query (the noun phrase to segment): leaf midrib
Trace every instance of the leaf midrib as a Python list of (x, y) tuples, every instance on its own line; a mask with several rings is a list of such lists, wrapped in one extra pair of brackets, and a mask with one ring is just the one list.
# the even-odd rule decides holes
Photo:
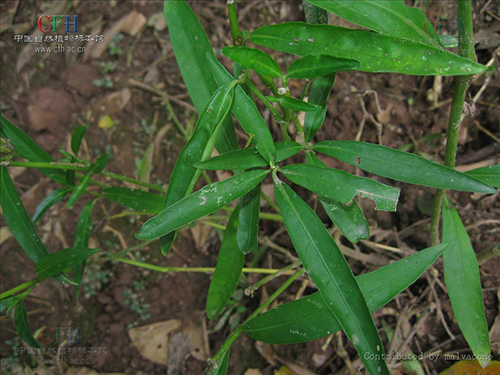
[[(369, 343), (365, 335), (364, 330), (360, 329), (359, 322), (349, 304), (348, 304), (343, 292), (342, 293), (336, 281), (328, 267), (321, 253), (317, 247), (315, 242), (304, 224), (293, 203), (286, 192), (282, 187), (281, 183), (278, 183), (278, 187), (293, 210), (296, 216), (307, 235), (324, 267), (327, 271), (329, 275), (341, 297), (343, 303), (347, 308), (351, 316), (355, 317), (354, 321), (361, 336), (362, 336), (365, 343)], [(339, 322), (339, 323), (344, 329), (342, 322), (337, 318), (335, 314), (330, 307), (328, 303), (326, 303), (327, 307), (333, 315)], [(370, 345), (367, 346), (370, 347)]]

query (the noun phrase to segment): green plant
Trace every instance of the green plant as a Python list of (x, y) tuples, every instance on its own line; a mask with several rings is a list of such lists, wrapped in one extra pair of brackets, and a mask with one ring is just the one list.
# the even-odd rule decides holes
[[(64, 186), (42, 202), (37, 219), (54, 204), (68, 196), (68, 206), (72, 205), (86, 192), (131, 208), (133, 214), (156, 214), (143, 224), (136, 237), (146, 243), (160, 239), (162, 254), (167, 254), (174, 243), (177, 231), (194, 221), (214, 218), (212, 214), (224, 209), (231, 212), (226, 226), (205, 221), (225, 230), (215, 269), (162, 267), (122, 258), (137, 247), (91, 259), (92, 264), (113, 260), (161, 272), (214, 272), (208, 294), (206, 309), (208, 319), (214, 319), (226, 308), (238, 285), (242, 272), (269, 273), (258, 285), (283, 274), (292, 275), (235, 330), (207, 365), (206, 374), (225, 374), (228, 364), (230, 347), (243, 332), (266, 343), (281, 344), (311, 341), (344, 330), (370, 374), (389, 374), (382, 341), (371, 313), (384, 305), (414, 282), (443, 252), (446, 281), (456, 318), (473, 352), (484, 367), (491, 352), (482, 300), (477, 261), (463, 224), (449, 200), (443, 205), (443, 242), (365, 275), (355, 277), (338, 246), (317, 215), (297, 194), (283, 178), (316, 194), (331, 219), (348, 240), (354, 243), (369, 236), (368, 225), (355, 197), (368, 198), (374, 201), (378, 210), (396, 211), (400, 189), (336, 169), (328, 168), (315, 156), (318, 152), (373, 174), (408, 183), (434, 188), (495, 194), (499, 176), (498, 167), (466, 174), (454, 170), (451, 161), (444, 166), (407, 152), (379, 145), (347, 140), (311, 142), (325, 119), (327, 102), (338, 71), (357, 70), (369, 73), (384, 72), (415, 75), (459, 76), (452, 115), (453, 132), (469, 75), (484, 73), (488, 68), (475, 62), (471, 53), (459, 55), (448, 52), (420, 9), (406, 7), (403, 1), (313, 1), (305, 4), (306, 23), (295, 22), (265, 26), (251, 32), (240, 30), (234, 1), (227, 1), (233, 46), (224, 48), (223, 53), (235, 62), (235, 78), (216, 59), (207, 37), (191, 8), (185, 1), (165, 1), (165, 15), (172, 44), (183, 78), (199, 117), (191, 137), (174, 121), (188, 141), (176, 161), (165, 196), (163, 187), (105, 171), (108, 155), (99, 156), (93, 163), (77, 156), (86, 128), (78, 128), (73, 134), (71, 145), (73, 152), (57, 163), (20, 130), (2, 117), (2, 136), (10, 141), (15, 151), (6, 156), (2, 164), (2, 208), (8, 225), (21, 246), (37, 265), (37, 278), (0, 295), (2, 307), (15, 309), (14, 320), (21, 338), (34, 347), (38, 344), (30, 333), (22, 300), (34, 286), (51, 276), (79, 287), (87, 258), (98, 250), (87, 248), (93, 200), (85, 206), (77, 230), (74, 248), (48, 254), (25, 211), (8, 173), (7, 166), (33, 167)], [(279, 270), (244, 268), (245, 256), (251, 252), (258, 254), (258, 218), (283, 222), (301, 261)], [(305, 274), (316, 284), (317, 292), (261, 314), (285, 289)], [(246, 46), (250, 43), (301, 57), (288, 66), (285, 74), (268, 53)], [(281, 142), (276, 142), (254, 101), (254, 96), (265, 105), (281, 128)], [(208, 185), (194, 192), (198, 179), (206, 170), (231, 170), (235, 176), (213, 184), (204, 173)], [(327, 19), (326, 10), (372, 31), (357, 30), (323, 24)], [(141, 190), (108, 185), (92, 178), (100, 175), (136, 184)], [(238, 148), (232, 113), (249, 137), (245, 149)], [(277, 204), (261, 192), (261, 182), (270, 176), (273, 182)], [(288, 86), (289, 80), (307, 80), (300, 98), (293, 97)], [(455, 132), (448, 135), (447, 160), (454, 159), (456, 141)], [(459, 0), (460, 15), (470, 20), (470, 1)], [(268, 201), (278, 214), (260, 213), (260, 197)], [(268, 92), (262, 93), (251, 79), (250, 70), (260, 76)], [(284, 165), (280, 163), (301, 152), (306, 163)], [(298, 119), (299, 112), (306, 112), (303, 123)], [(221, 155), (211, 158), (214, 146)], [(14, 156), (21, 156), (29, 162), (15, 161)], [(90, 185), (96, 185), (101, 191), (88, 190)], [(289, 134), (290, 127), (294, 128), (295, 139)], [(64, 272), (72, 269), (72, 279)], [(471, 28), (463, 38), (471, 37)], [(226, 207), (239, 199), (235, 207)]]

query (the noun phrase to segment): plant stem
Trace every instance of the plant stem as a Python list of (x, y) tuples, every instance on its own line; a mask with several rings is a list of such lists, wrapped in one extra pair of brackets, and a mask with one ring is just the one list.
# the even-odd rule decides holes
[(256, 317), (276, 299), (291, 283), (304, 274), (304, 269), (298, 270), (284, 283), (261, 305), (242, 323), (238, 326), (228, 338), (216, 354), (215, 356), (208, 360), (209, 363), (205, 373), (208, 373), (211, 369), (216, 368), (226, 352), (227, 352), (236, 339), (243, 333), (243, 329), (244, 325)]
[(273, 116), (278, 123), (282, 123), (283, 122), (283, 118), (281, 114), (279, 114), (273, 106), (271, 102), (262, 94), (252, 82), (249, 79), (245, 81), (245, 83), (251, 90), (264, 104), (270, 111)]
[(227, 2), (230, 25), (230, 29), (233, 43), (236, 47), (242, 44), (242, 40), (241, 33), (239, 28), (237, 16), (236, 12), (235, 1), (233, 0), (228, 0)]
[(76, 164), (68, 163), (60, 162), (62, 163), (56, 162), (27, 162), (11, 161), (9, 162), (5, 162), (1, 165), (4, 165), (14, 167), (42, 168), (49, 169), (55, 169), (70, 170), (88, 172), (91, 168), (81, 164)]
[[(9, 162), (3, 162), (2, 165), (14, 167), (42, 168), (49, 169), (74, 170), (74, 171), (89, 172), (91, 168), (82, 164), (67, 163), (53, 162), (27, 162), (11, 161)], [(149, 188), (149, 189), (165, 193), (166, 190), (160, 186), (141, 181), (128, 177), (118, 174), (106, 171), (99, 172), (104, 176), (131, 183), (135, 185)], [(108, 187), (108, 186), (92, 179), (93, 183), (101, 187)]]
[[(123, 258), (118, 258), (113, 260), (123, 263), (164, 273), (178, 272), (189, 273), (212, 273), (215, 271), (215, 267), (163, 267), (152, 264), (132, 260)], [(280, 270), (276, 269), (258, 268), (243, 268), (243, 272), (246, 273), (270, 274), (274, 274)]]
[(268, 275), (257, 282), (253, 285), (245, 289), (245, 295), (249, 296), (253, 296), (254, 292), (260, 288), (262, 286), (268, 282), (282, 275), (288, 274), (289, 272), (290, 271), (300, 266), (302, 263), (301, 261), (297, 261), (277, 271), (276, 273)]
[[(194, 272), (205, 273), (213, 273), (216, 267), (163, 267), (123, 258), (121, 258), (130, 252), (143, 248), (154, 241), (150, 241), (146, 241), (131, 247), (109, 255), (88, 262), (86, 266), (90, 266), (94, 264), (103, 263), (109, 261), (117, 261), (123, 263), (164, 273), (175, 272), (179, 272), (190, 273)], [(29, 281), (15, 287), (0, 294), (0, 300), (8, 297), (19, 292), (36, 285), (43, 281), (45, 281), (38, 278), (34, 278)], [(274, 274), (280, 270), (276, 269), (258, 268), (243, 268), (243, 273)], [(285, 272), (281, 274), (287, 274)]]
[(164, 193), (166, 192), (166, 190), (160, 186), (153, 184), (141, 181), (131, 178), (118, 174), (106, 171), (102, 171), (101, 174), (108, 177), (127, 182), (131, 183), (138, 186), (146, 187), (152, 190), (158, 191)]
[[(455, 81), (454, 92), (448, 126), (447, 135), (447, 140), (445, 154), (445, 165), (451, 168), (455, 168), (455, 164), (459, 133), (467, 87), (471, 76), (463, 76), (455, 77)], [(459, 54), (463, 57), (475, 62), (476, 60), (474, 46), (472, 20), (472, 11), (471, 0), (457, 0), (457, 13), (460, 24), (459, 47)], [(444, 190), (438, 190), (434, 198), (432, 212), (430, 232), (431, 238), (431, 244), (435, 245), (439, 243), (439, 226), (441, 209), (443, 197), (445, 193)]]
[(19, 285), (7, 291), (0, 294), (0, 300), (8, 297), (14, 294), (36, 285), (42, 281), (38, 278), (34, 278), (34, 279)]

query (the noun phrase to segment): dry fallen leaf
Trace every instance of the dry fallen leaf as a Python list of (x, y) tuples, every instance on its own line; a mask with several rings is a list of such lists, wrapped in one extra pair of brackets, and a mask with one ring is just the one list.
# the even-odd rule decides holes
[(170, 339), (168, 361), (168, 375), (182, 375), (183, 365), (184, 361), (191, 356), (201, 361), (206, 361), (209, 356), (208, 349), (208, 344), (206, 341), (206, 331), (202, 319), (205, 319), (201, 313), (195, 313), (195, 318), (192, 319), (183, 326), (182, 330), (172, 335)]
[(210, 227), (206, 225), (203, 225), (199, 224), (194, 227), (190, 228), (190, 231), (192, 235), (195, 242), (196, 248), (201, 251), (204, 250), (208, 240), (209, 239), (211, 234), (212, 234), (213, 228)]
[(500, 361), (492, 361), (490, 365), (483, 370), (477, 361), (465, 360), (461, 361), (456, 363), (447, 369), (441, 372), (439, 375), (496, 375), (500, 374)]
[(129, 335), (134, 345), (138, 350), (142, 356), (152, 361), (166, 365), (168, 364), (169, 345), (169, 334), (175, 331), (181, 327), (181, 320), (176, 319), (165, 321), (141, 327), (131, 328), (129, 331)]
[(133, 9), (131, 12), (120, 19), (114, 25), (107, 29), (103, 32), (104, 38), (104, 43), (99, 43), (91, 50), (90, 55), (91, 58), (99, 58), (107, 49), (110, 43), (113, 39), (117, 35), (122, 32), (132, 36), (136, 35), (146, 24), (147, 20), (145, 16)]
[(5, 226), (0, 228), (0, 245), (2, 244), (12, 236), (11, 232), (7, 226)]
[(262, 375), (262, 374), (258, 369), (254, 369), (250, 368), (252, 369), (247, 369), (244, 374), (245, 375)]

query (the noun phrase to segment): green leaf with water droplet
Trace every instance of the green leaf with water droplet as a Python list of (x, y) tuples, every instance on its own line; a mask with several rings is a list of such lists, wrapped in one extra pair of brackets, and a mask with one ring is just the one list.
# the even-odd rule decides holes
[(268, 96), (267, 99), (272, 102), (279, 103), (283, 108), (287, 108), (296, 111), (311, 112), (319, 110), (320, 106), (313, 104), (291, 97), (280, 97)]
[(71, 144), (71, 148), (75, 156), (79, 156), (78, 155), (83, 138), (87, 130), (87, 126), (79, 126), (73, 131), (70, 144)]
[(258, 253), (258, 240), (259, 218), (260, 208), (261, 184), (258, 184), (255, 188), (241, 198), (238, 222), (238, 227), (236, 235), (236, 240), (238, 247), (244, 255), (250, 252)]
[(376, 204), (376, 210), (396, 211), (400, 190), (394, 187), (388, 186), (371, 179), (352, 175), (344, 171), (330, 168), (307, 164), (295, 164), (286, 166), (280, 170), (288, 179), (297, 184), (322, 196), (340, 203), (349, 204), (353, 201), (354, 197), (358, 195), (362, 197), (372, 199)]
[(297, 60), (290, 64), (286, 72), (285, 77), (289, 79), (291, 78), (296, 79), (312, 79), (326, 76), (339, 71), (351, 70), (357, 68), (360, 64), (358, 61), (334, 57), (326, 55), (317, 55), (315, 56), (307, 56), (298, 60)]
[[(341, 326), (359, 354), (368, 371), (372, 374), (390, 374), (386, 364), (383, 359), (384, 353), (382, 342), (363, 295), (345, 258), (321, 221), (315, 213), (290, 187), (273, 176), (275, 180), (275, 195), (288, 233), (306, 271), (316, 285), (328, 309), (338, 320)], [(375, 359), (371, 360), (372, 354)]]
[[(195, 108), (200, 116), (218, 87), (212, 74), (210, 67), (207, 63), (207, 55), (215, 58), (211, 44), (198, 19), (186, 1), (164, 1), (164, 13), (174, 54), (183, 79)], [(216, 146), (219, 152), (223, 153), (238, 149), (238, 145), (232, 119), (228, 117), (222, 124), (221, 132), (216, 136)]]
[(144, 223), (136, 237), (141, 240), (151, 240), (172, 232), (193, 221), (220, 209), (229, 203), (243, 196), (251, 190), (265, 178), (269, 171), (267, 170), (257, 170), (240, 174), (223, 181), (213, 183), (171, 205), (164, 209), (158, 214)]
[(321, 77), (316, 79), (311, 86), (308, 102), (314, 104), (319, 105), (321, 108), (317, 111), (305, 113), (304, 124), (305, 141), (310, 142), (325, 120), (327, 109), (327, 102), (333, 87), (335, 80), (335, 74), (332, 74), (325, 77)]
[(390, 72), (413, 75), (439, 75), (444, 76), (481, 74), (490, 68), (466, 59), (437, 47), (417, 42), (409, 39), (377, 34), (369, 31), (344, 28), (339, 26), (321, 25), (313, 25), (297, 22), (292, 22), (261, 27), (249, 35), (248, 39), (258, 45), (299, 56), (324, 55), (360, 61), (360, 65), (356, 70), (375, 73)]
[[(17, 152), (22, 156), (31, 162), (38, 162), (51, 163), (55, 160), (46, 152), (25, 133), (21, 129), (14, 125), (4, 117), (0, 116), (1, 131), (9, 138)], [(48, 177), (63, 185), (69, 185), (64, 171), (55, 169), (36, 168), (41, 172)]]
[(35, 223), (53, 206), (64, 198), (73, 189), (69, 188), (61, 188), (53, 191), (38, 205), (33, 215), (32, 220)]
[[(234, 151), (214, 157), (202, 162), (195, 164), (197, 168), (209, 170), (229, 170), (248, 169), (268, 166), (269, 163), (261, 156), (255, 148), (248, 148), (245, 149)], [(303, 146), (295, 142), (279, 142), (275, 144), (276, 150), (276, 157), (275, 162), (277, 163), (287, 159), (295, 155), (303, 149)]]
[(439, 164), (432, 162), (417, 155), (383, 146), (369, 143), (353, 141), (322, 141), (313, 146), (315, 150), (371, 173), (404, 182), (436, 188), (494, 194), (495, 189), (465, 174)]
[(37, 276), (42, 280), (62, 273), (62, 272), (71, 267), (82, 262), (92, 255), (100, 251), (100, 249), (91, 249), (83, 247), (76, 247), (74, 248), (68, 248), (58, 251), (47, 256), (38, 263), (36, 267)]
[(241, 203), (232, 213), (228, 221), (217, 260), (217, 264), (209, 288), (206, 305), (206, 312), (209, 319), (213, 320), (224, 308), (236, 289), (241, 275), (244, 263), (244, 255), (239, 248), (236, 239), (236, 234), (239, 226), (238, 221)]
[[(232, 111), (235, 116), (246, 133), (253, 136), (252, 142), (254, 143), (257, 150), (266, 161), (273, 163), (276, 156), (276, 151), (271, 133), (268, 126), (250, 96), (248, 96), (239, 84), (235, 89), (235, 96)], [(234, 79), (231, 75), (217, 59), (210, 55), (206, 55), (216, 81), (221, 86), (226, 84)]]
[(479, 168), (465, 172), (465, 174), (483, 182), (488, 185), (496, 188), (500, 188), (500, 164)]
[(282, 76), (281, 70), (277, 63), (265, 52), (254, 48), (239, 46), (224, 47), (222, 51), (227, 57), (245, 67), (252, 69), (259, 74), (275, 78), (281, 78)]
[[(310, 295), (274, 308), (245, 324), (244, 329), (249, 336), (257, 340), (272, 344), (288, 344), (313, 341), (334, 333), (342, 329), (341, 325), (326, 305), (319, 292)], [(355, 278), (363, 294), (369, 309), (373, 312), (382, 307), (415, 282), (429, 266), (433, 264), (447, 245), (441, 244), (420, 251), (412, 256), (402, 259), (369, 273)]]
[(479, 266), (467, 232), (456, 209), (446, 197), (442, 207), (443, 225), (443, 241), (449, 245), (443, 253), (444, 263), (444, 274), (446, 286), (455, 317), (462, 332), (473, 353), (483, 367), (489, 362), (487, 358), (491, 355), (491, 350), (482, 294)]
[[(88, 246), (93, 224), (92, 221), (92, 211), (96, 200), (92, 200), (85, 205), (80, 214), (76, 229), (74, 244), (74, 248), (87, 248)], [(86, 258), (82, 262), (73, 266), (73, 279), (76, 284), (76, 300), (78, 301), (81, 283), (86, 265)]]
[(406, 6), (404, 0), (365, 0), (361, 1), (339, 0), (311, 0), (310, 3), (318, 7), (326, 10), (346, 20), (355, 24), (378, 32), (381, 34), (404, 38), (439, 47), (439, 40), (431, 22), (426, 18), (424, 14), (419, 8)]
[(22, 340), (29, 345), (34, 348), (41, 348), (40, 344), (33, 336), (29, 327), (26, 309), (21, 302), (15, 309), (14, 318), (14, 325), (17, 332)]
[(137, 211), (152, 213), (157, 213), (161, 211), (165, 199), (164, 196), (140, 190), (123, 187), (111, 187), (102, 189), (104, 197), (114, 202)]
[[(170, 177), (169, 186), (163, 206), (164, 209), (174, 204), (183, 198), (192, 191), (201, 173), (202, 172), (193, 165), (207, 159), (211, 156), (218, 131), (221, 127), (225, 118), (228, 116), (234, 99), (234, 84), (232, 81), (227, 84), (217, 89), (199, 118), (193, 134), (183, 148), (177, 159), (173, 170)], [(170, 250), (175, 238), (175, 231), (161, 238), (161, 250), (163, 255), (166, 255)]]
[(39, 262), (49, 254), (37, 233), (35, 227), (30, 219), (13, 183), (8, 171), (7, 167), (0, 166), (0, 192), (2, 213), (9, 228), (21, 247), (26, 253), (35, 263)]
[[(317, 197), (328, 215), (333, 222), (350, 242), (356, 243), (361, 239), (369, 239), (369, 227), (365, 217), (361, 209), (354, 199), (350, 205), (343, 204), (321, 196)], [(306, 159), (307, 163), (321, 167), (327, 167), (311, 150), (306, 153)]]

